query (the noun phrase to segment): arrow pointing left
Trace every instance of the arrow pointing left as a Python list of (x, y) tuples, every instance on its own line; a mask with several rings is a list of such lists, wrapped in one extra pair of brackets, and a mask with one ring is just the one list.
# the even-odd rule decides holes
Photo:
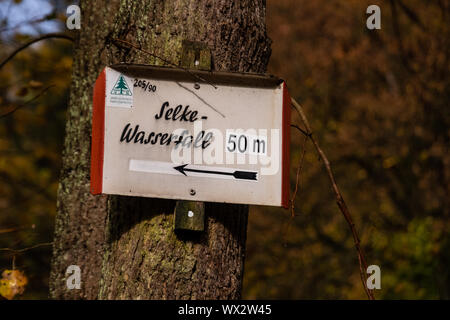
[(186, 172), (192, 172), (204, 174), (209, 175), (214, 175), (231, 176), (235, 179), (242, 180), (257, 180), (257, 172), (251, 171), (233, 170), (235, 171), (225, 171), (218, 169), (214, 169), (214, 170), (209, 168), (205, 169), (200, 169), (186, 168), (187, 164), (177, 166), (173, 168), (175, 169), (186, 176), (187, 176)]
[(129, 164), (129, 171), (173, 175), (180, 175), (180, 173), (187, 176), (217, 179), (237, 180), (248, 181), (257, 181), (259, 180), (257, 171), (238, 170), (234, 168), (226, 167), (221, 167), (203, 166), (187, 164), (179, 165), (175, 165), (171, 162), (167, 162), (148, 160), (144, 160), (130, 159)]

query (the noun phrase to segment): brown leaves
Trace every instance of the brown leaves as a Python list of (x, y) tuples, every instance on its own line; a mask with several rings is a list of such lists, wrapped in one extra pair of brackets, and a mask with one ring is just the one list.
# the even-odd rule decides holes
[(0, 279), (0, 295), (9, 300), (13, 299), (17, 294), (22, 294), (28, 281), (27, 277), (21, 271), (17, 270), (5, 270), (2, 274), (2, 279)]

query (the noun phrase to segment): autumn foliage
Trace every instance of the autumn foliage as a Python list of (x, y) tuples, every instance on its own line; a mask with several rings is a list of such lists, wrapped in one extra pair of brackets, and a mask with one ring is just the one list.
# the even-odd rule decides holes
[[(373, 2), (364, 0), (267, 0), (267, 23), (269, 35), (273, 42), (269, 72), (286, 79), (291, 95), (304, 106), (314, 133), (332, 164), (337, 181), (355, 220), (369, 264), (379, 265), (382, 273), (382, 289), (374, 291), (377, 299), (450, 299), (450, 293), (450, 202), (450, 129), (450, 61), (450, 1), (405, 0), (399, 1), (378, 1), (381, 11), (381, 30), (367, 30), (366, 25), (366, 8)], [(63, 40), (47, 40), (23, 51), (0, 70), (0, 248), (26, 248), (52, 239), (66, 110), (73, 52), (71, 43)], [(358, 263), (350, 231), (338, 209), (326, 174), (311, 144), (297, 131), (292, 130), (291, 185), (295, 188), (297, 167), (301, 164), (294, 216), (287, 210), (265, 207), (251, 207), (248, 234), (243, 298), (329, 299), (366, 298), (361, 285)], [(19, 253), (8, 250), (0, 251), (0, 293), (9, 300), (23, 292), (22, 298), (47, 298), (51, 246), (43, 246)], [(17, 30), (0, 33), (0, 62), (17, 46), (35, 37)], [(0, 30), (8, 26), (4, 16), (0, 22)], [(293, 113), (293, 123), (302, 124), (297, 115)], [(48, 19), (62, 18), (60, 13)], [(15, 256), (15, 269), (10, 268)]]

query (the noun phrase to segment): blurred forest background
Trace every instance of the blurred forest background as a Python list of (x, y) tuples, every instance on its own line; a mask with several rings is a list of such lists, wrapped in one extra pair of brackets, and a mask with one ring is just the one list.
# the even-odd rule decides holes
[[(356, 223), (369, 264), (380, 265), (382, 288), (374, 293), (377, 299), (450, 299), (450, 293), (450, 189), (450, 159), (449, 152), (450, 120), (449, 106), (450, 96), (450, 1), (396, 0), (375, 1), (355, 0), (267, 0), (267, 24), (269, 36), (273, 41), (269, 72), (285, 79), (292, 95), (304, 106), (316, 136), (332, 164), (337, 181)], [(0, 251), (0, 272), (14, 266), (29, 278), (24, 294), (15, 299), (47, 299), (51, 247), (44, 244), (52, 241), (65, 121), (65, 114), (71, 75), (72, 42), (61, 39), (50, 39), (38, 43), (24, 50), (0, 69), (0, 248), (17, 249), (43, 245), (23, 252)], [(358, 262), (349, 228), (337, 207), (325, 172), (311, 144), (307, 142), (293, 218), (288, 210), (266, 207), (251, 207), (249, 223), (243, 297), (250, 299), (331, 299), (366, 299), (360, 280)], [(73, 1), (27, 0), (0, 0), (0, 62), (23, 43), (42, 34), (65, 30), (66, 8)], [(302, 156), (304, 138), (293, 130), (291, 184), (294, 190), (297, 169)], [(381, 7), (381, 30), (367, 30), (366, 25), (366, 7), (375, 3)], [(300, 120), (293, 111), (293, 121), (300, 125)]]

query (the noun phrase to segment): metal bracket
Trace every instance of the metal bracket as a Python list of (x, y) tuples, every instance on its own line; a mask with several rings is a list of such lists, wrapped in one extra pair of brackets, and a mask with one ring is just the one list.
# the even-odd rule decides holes
[(191, 201), (177, 201), (175, 209), (174, 218), (175, 230), (183, 230), (200, 231), (204, 231), (205, 211), (205, 206), (203, 202)]
[(200, 70), (211, 71), (211, 51), (205, 43), (186, 40), (182, 40), (182, 50), (180, 64), (183, 67), (189, 69), (196, 69)]
[[(204, 231), (205, 221), (205, 206), (204, 202), (192, 201), (184, 201), (178, 200), (176, 204), (174, 215), (174, 230)], [(210, 71), (211, 69), (211, 52), (207, 45), (201, 42), (190, 41), (188, 40), (182, 40), (182, 50), (180, 62), (180, 66), (189, 69), (194, 69)]]

